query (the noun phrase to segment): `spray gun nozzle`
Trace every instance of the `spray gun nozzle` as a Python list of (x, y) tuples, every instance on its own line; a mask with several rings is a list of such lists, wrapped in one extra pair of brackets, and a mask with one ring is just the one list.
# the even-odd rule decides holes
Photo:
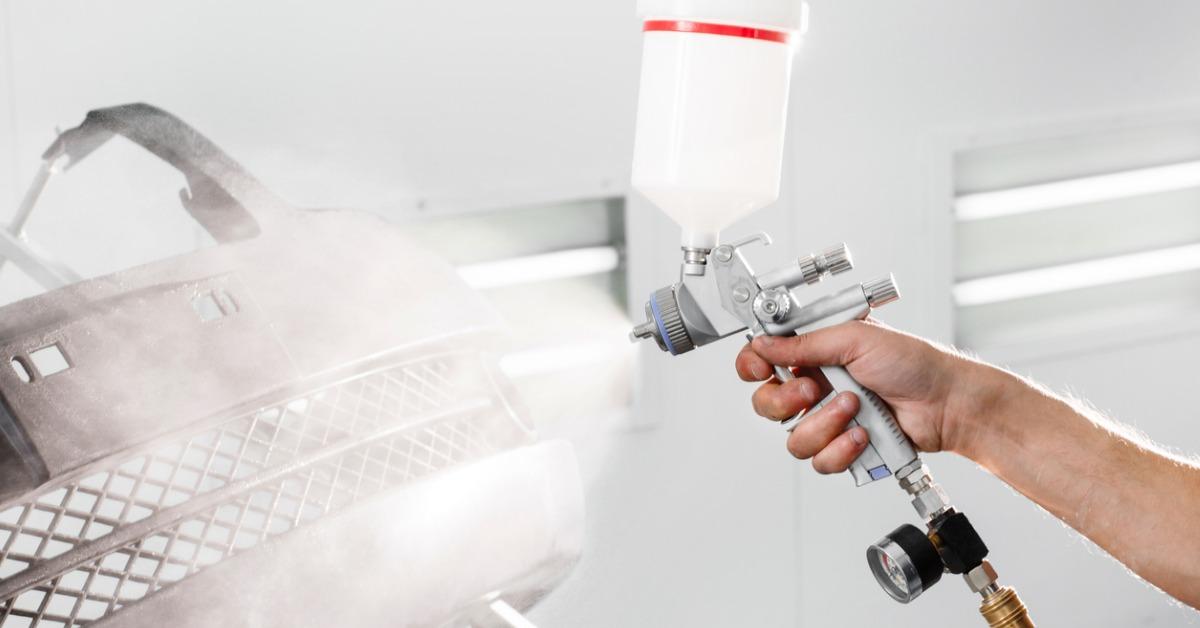
[(656, 323), (653, 321), (648, 321), (635, 326), (629, 335), (629, 339), (631, 343), (635, 343), (641, 340), (655, 337), (656, 329)]

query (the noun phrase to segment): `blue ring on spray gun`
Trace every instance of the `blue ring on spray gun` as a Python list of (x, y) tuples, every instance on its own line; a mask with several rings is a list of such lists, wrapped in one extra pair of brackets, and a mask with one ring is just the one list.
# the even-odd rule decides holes
[(677, 355), (676, 351), (663, 324), (657, 301), (652, 293), (649, 300), (652, 312), (659, 334), (671, 355)]

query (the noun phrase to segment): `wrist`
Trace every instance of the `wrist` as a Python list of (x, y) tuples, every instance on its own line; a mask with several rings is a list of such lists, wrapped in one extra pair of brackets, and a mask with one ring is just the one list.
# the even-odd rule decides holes
[(947, 392), (943, 418), (943, 450), (956, 453), (987, 467), (988, 444), (993, 442), (992, 433), (1004, 427), (1005, 417), (1013, 416), (1012, 408), (1022, 408), (1023, 402), (1033, 390), (1029, 384), (1017, 376), (1000, 368), (955, 354), (946, 354), (950, 363), (946, 367), (951, 387)]

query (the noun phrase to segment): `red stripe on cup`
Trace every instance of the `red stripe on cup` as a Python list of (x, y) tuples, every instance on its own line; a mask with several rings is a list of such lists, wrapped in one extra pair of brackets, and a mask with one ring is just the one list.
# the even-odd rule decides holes
[(761, 40), (787, 44), (791, 41), (792, 34), (785, 31), (776, 31), (766, 29), (700, 22), (671, 20), (646, 20), (643, 30), (647, 32), (658, 31), (697, 33), (719, 35)]

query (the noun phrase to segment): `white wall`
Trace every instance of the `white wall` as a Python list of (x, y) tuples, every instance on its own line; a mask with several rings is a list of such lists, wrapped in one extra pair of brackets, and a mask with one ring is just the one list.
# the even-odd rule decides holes
[[(56, 125), (73, 126), (89, 108), (134, 100), (158, 103), (191, 121), (287, 198), (303, 205), (352, 205), (389, 213), (451, 210), (623, 192), (635, 104), (638, 35), (632, 0), (429, 3), (193, 3), (0, 0), (0, 91), (0, 201), (14, 203)], [(733, 231), (767, 228), (778, 238), (771, 260), (846, 239), (853, 247), (862, 278), (891, 270), (900, 280), (905, 299), (884, 311), (887, 322), (940, 339), (950, 337), (947, 138), (1059, 120), (1111, 117), (1200, 103), (1200, 49), (1194, 36), (1200, 5), (1184, 0), (1138, 3), (1105, 0), (924, 0), (902, 3), (859, 0), (812, 0), (812, 28), (796, 68), (787, 182), (783, 200)], [(747, 400), (751, 387), (736, 381), (731, 368), (736, 341), (673, 360), (647, 350), (638, 417), (589, 430), (578, 446), (603, 452), (588, 467), (589, 550), (574, 577), (533, 613), (546, 626), (825, 626), (970, 624), (975, 603), (962, 585), (948, 581), (910, 607), (898, 607), (877, 590), (861, 559), (865, 545), (914, 515), (898, 490), (886, 483), (854, 491), (847, 477), (819, 477), (787, 457), (779, 430), (751, 416)], [(930, 466), (984, 532), (1004, 579), (1017, 585), (1043, 625), (1177, 625), (1194, 621), (1195, 613), (1178, 609), (971, 464), (931, 455)], [(1157, 437), (1200, 452), (1200, 429), (1187, 413), (1195, 338), (1016, 366), (1057, 386), (1068, 385)], [(674, 278), (676, 230), (635, 198), (630, 223), (631, 292), (637, 297)]]
[[(1200, 6), (1186, 2), (1139, 4), (1088, 1), (940, 2), (887, 3), (840, 0), (813, 0), (811, 30), (796, 70), (791, 123), (792, 175), (788, 197), (735, 232), (767, 227), (798, 253), (844, 239), (852, 244), (862, 277), (894, 270), (905, 298), (881, 314), (891, 324), (947, 341), (951, 336), (949, 220), (951, 189), (949, 147), (980, 133), (1086, 119), (1120, 121), (1160, 110), (1200, 106), (1200, 51), (1193, 34)], [(801, 463), (788, 470), (797, 492), (790, 493), (776, 465), (785, 456), (781, 435), (755, 424), (747, 405), (728, 401), (750, 393), (729, 371), (737, 342), (673, 362), (656, 355), (645, 360), (646, 381), (684, 387), (687, 392), (649, 393), (657, 403), (673, 404), (657, 434), (626, 437), (630, 450), (656, 440), (654, 465), (609, 472), (613, 484), (592, 495), (591, 507), (603, 509), (604, 544), (539, 616), (576, 625), (710, 625), (899, 626), (970, 625), (978, 602), (953, 576), (911, 606), (900, 607), (878, 591), (862, 560), (865, 545), (914, 515), (899, 491), (886, 483), (855, 490), (845, 477), (819, 477)], [(1018, 586), (1041, 625), (1193, 625), (1198, 616), (1128, 575), (1123, 568), (973, 464), (943, 454), (927, 457), (939, 479), (982, 530), (1005, 582)], [(1011, 365), (1060, 389), (1066, 387), (1183, 450), (1200, 451), (1200, 428), (1188, 396), (1197, 378), (1192, 356), (1200, 339), (1172, 338), (1160, 342)], [(674, 229), (656, 216), (634, 215), (635, 296), (667, 280), (674, 256)], [(673, 467), (698, 453), (712, 456), (689, 477), (706, 487), (673, 486), (671, 480), (686, 473)], [(668, 489), (681, 513), (648, 508), (646, 496)], [(724, 517), (714, 519), (700, 504), (733, 500)], [(781, 559), (793, 566), (790, 582), (780, 587)], [(780, 514), (772, 498), (794, 503), (790, 516)]]
[[(994, 129), (1087, 118), (1120, 117), (1200, 102), (1200, 53), (1193, 26), (1200, 17), (1200, 6), (1186, 2), (1139, 3), (1065, 1), (873, 3), (817, 0), (813, 4), (813, 26), (799, 65), (792, 131), (799, 219), (824, 239), (843, 237), (852, 242), (861, 268), (897, 272), (905, 298), (882, 314), (888, 322), (920, 333), (948, 339), (950, 324), (947, 231), (949, 211), (948, 158), (941, 151), (953, 138)], [(962, 461), (932, 455), (928, 460), (951, 494), (972, 516), (990, 544), (1001, 576), (1019, 588), (1043, 625), (1176, 625), (1195, 621), (1195, 613), (1175, 608), (1161, 595), (1125, 576), (1123, 570), (992, 478)], [(891, 625), (963, 625), (975, 604), (960, 584), (948, 581), (910, 607), (898, 608), (876, 592), (860, 561), (863, 545), (912, 515), (891, 486), (852, 491), (844, 478), (820, 478), (800, 471), (799, 615), (804, 626), (867, 625), (885, 617)], [(1197, 376), (1188, 351), (1195, 339), (1016, 366), (1057, 386), (1066, 385), (1182, 448), (1200, 452), (1200, 429), (1186, 397)], [(1111, 385), (1117, 372), (1126, 376), (1121, 386)], [(1128, 367), (1153, 364), (1153, 373)], [(802, 246), (822, 243), (801, 235)]]
[(400, 3), (377, 0), (352, 3), (263, 1), (167, 2), (144, 0), (98, 3), (77, 0), (3, 1), (6, 98), (0, 102), (3, 130), (4, 166), (15, 157), (21, 182), (29, 179), (56, 126), (73, 127), (88, 109), (140, 100), (164, 107), (194, 124), (288, 199), (303, 206), (342, 204), (385, 211), (470, 207), (541, 198), (619, 192), (631, 139), (638, 33), (623, 11), (606, 2), (566, 3), (545, 0)]

